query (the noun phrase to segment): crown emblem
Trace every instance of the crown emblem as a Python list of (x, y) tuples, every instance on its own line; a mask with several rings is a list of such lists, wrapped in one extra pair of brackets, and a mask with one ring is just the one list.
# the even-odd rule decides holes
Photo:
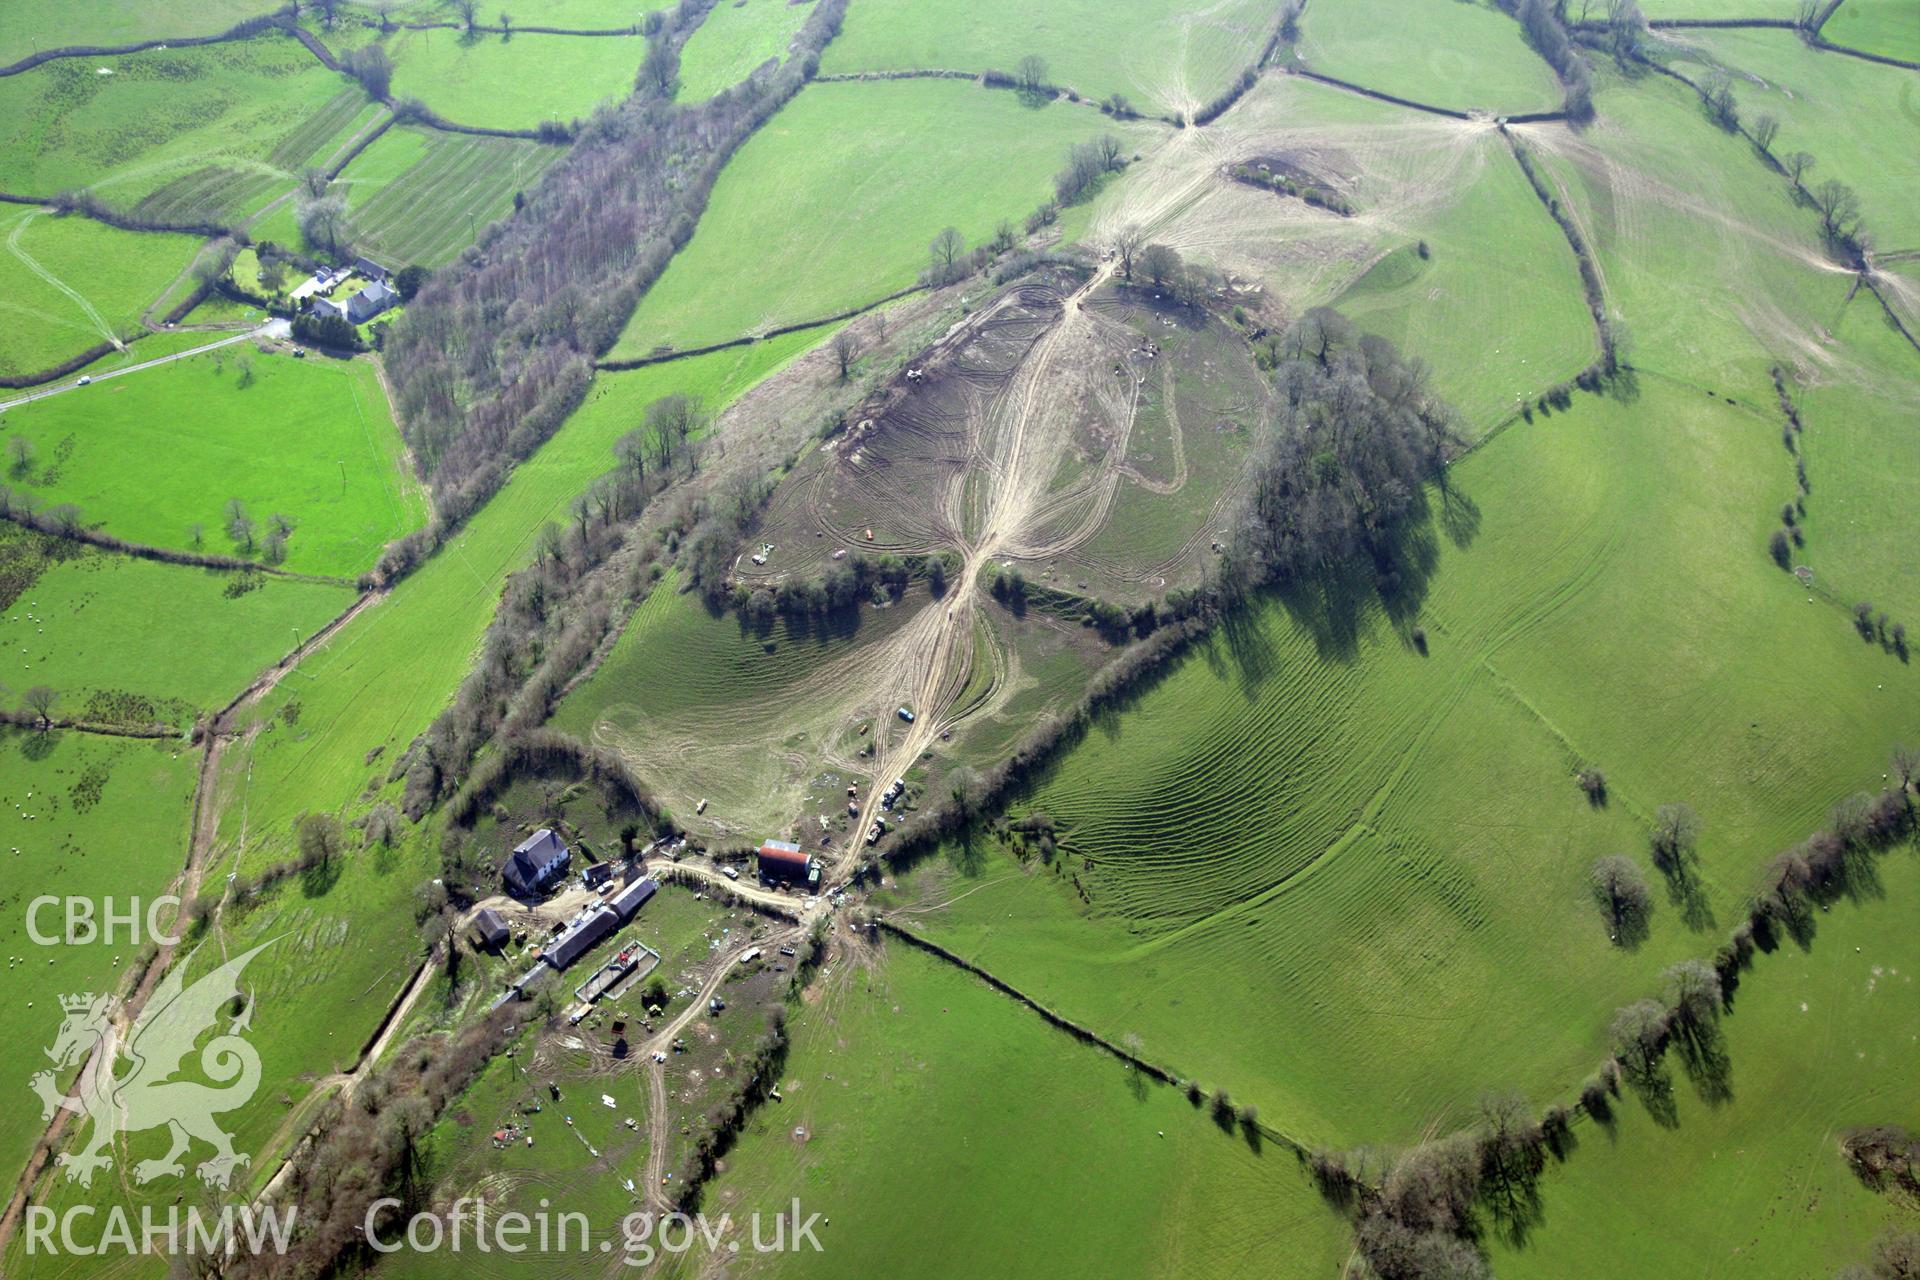
[(66, 1012), (84, 1012), (90, 1010), (96, 998), (92, 992), (73, 995), (61, 996), (61, 1005)]

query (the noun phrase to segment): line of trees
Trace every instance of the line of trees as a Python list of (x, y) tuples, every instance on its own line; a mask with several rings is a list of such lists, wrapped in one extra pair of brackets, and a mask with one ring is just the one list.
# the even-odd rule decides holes
[[(481, 654), (453, 699), (406, 754), (403, 808), (415, 820), (462, 785), (475, 758), (490, 740), (529, 734), (545, 722), (562, 693), (610, 637), (631, 603), (647, 594), (657, 577), (658, 542), (633, 542), (629, 536), (655, 494), (674, 479), (676, 462), (692, 457), (686, 434), (699, 411), (686, 397), (657, 400), (644, 414), (647, 425), (623, 435), (614, 447), (618, 463), (573, 500), (566, 523), (549, 522), (537, 536), (533, 562), (510, 577), (482, 645)], [(648, 446), (655, 438), (665, 442), (658, 456)], [(678, 524), (667, 529), (669, 539), (685, 533)], [(657, 457), (661, 464), (649, 471), (648, 458)]]
[(1518, 21), (1528, 42), (1555, 72), (1565, 91), (1565, 108), (1569, 121), (1583, 125), (1593, 118), (1590, 75), (1583, 56), (1564, 24), (1561, 6), (1553, 0), (1496, 0), (1498, 6)]
[[(819, 51), (838, 29), (846, 0), (821, 0), (810, 13), (785, 64), (698, 104), (683, 105), (640, 94), (595, 115), (567, 156), (551, 168), (517, 215), (490, 229), (483, 242), (429, 280), (389, 336), (384, 352), (403, 431), (436, 494), (434, 523), (388, 550), (378, 572), (388, 578), (411, 567), (499, 487), (512, 465), (549, 437), (584, 396), (594, 358), (612, 346), (639, 299), (692, 234), (715, 177), (736, 148), (814, 74)], [(682, 40), (704, 7), (686, 0), (663, 30)]]

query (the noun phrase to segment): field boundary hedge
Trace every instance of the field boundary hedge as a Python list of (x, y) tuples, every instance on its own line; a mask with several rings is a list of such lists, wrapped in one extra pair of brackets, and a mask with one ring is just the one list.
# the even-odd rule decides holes
[(927, 283), (916, 283), (873, 300), (825, 317), (794, 322), (755, 334), (750, 334), (695, 348), (682, 349), (623, 359), (595, 361), (595, 369), (605, 371), (626, 371), (749, 345), (807, 330), (852, 319), (885, 305), (929, 288)]
[(0, 510), (0, 518), (47, 536), (90, 545), (102, 550), (167, 564), (223, 570), (248, 571), (286, 579), (334, 586), (355, 587), (354, 580), (343, 577), (296, 572), (236, 557), (184, 551), (136, 543), (90, 529), (80, 528), (69, 531), (50, 526), (44, 514), (32, 515), (12, 509), (10, 503)]
[[(998, 976), (941, 945), (885, 917), (877, 917), (874, 922), (876, 928), (976, 977), (993, 989), (1031, 1010), (1050, 1025), (1089, 1046), (1102, 1050), (1133, 1068), (1167, 1085), (1178, 1087), (1192, 1082), (1168, 1069), (1124, 1048), (1097, 1032), (1061, 1014)], [(1302, 1158), (1311, 1154), (1310, 1149), (1291, 1136), (1265, 1123), (1240, 1119), (1238, 1125), (1256, 1130), (1263, 1139), (1276, 1142)]]
[(199, 47), (245, 39), (278, 25), (289, 10), (284, 7), (270, 13), (244, 20), (220, 33), (193, 37), (159, 38), (115, 46), (75, 45), (43, 50), (0, 68), (0, 77), (17, 75), (48, 62), (65, 58), (123, 56), (161, 48)]

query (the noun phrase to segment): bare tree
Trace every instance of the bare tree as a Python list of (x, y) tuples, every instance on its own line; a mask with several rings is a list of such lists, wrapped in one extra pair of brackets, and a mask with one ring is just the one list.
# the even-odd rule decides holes
[(370, 98), (383, 103), (389, 96), (393, 71), (392, 59), (382, 45), (370, 44), (347, 52), (341, 59), (343, 69), (362, 86)]
[(1852, 232), (1857, 222), (1859, 209), (1857, 196), (1851, 188), (1836, 179), (1827, 179), (1811, 192), (1816, 209), (1820, 214), (1823, 233), (1833, 239), (1844, 239)]
[(352, 240), (352, 231), (345, 200), (337, 195), (303, 202), (297, 208), (296, 219), (300, 230), (310, 247), (321, 249), (336, 257), (345, 252)]
[(77, 536), (83, 525), (81, 509), (73, 503), (61, 503), (52, 508), (48, 513), (48, 518), (56, 533), (60, 536), (71, 539)]
[(11, 437), (8, 448), (12, 472), (15, 476), (23, 476), (31, 470), (34, 456), (34, 443), (30, 438), (24, 435), (17, 434)]
[(23, 700), (25, 709), (35, 716), (42, 731), (51, 727), (53, 709), (58, 699), (58, 693), (53, 689), (44, 685), (37, 685), (27, 689)]
[(254, 548), (256, 531), (255, 522), (248, 512), (242, 500), (235, 498), (228, 501), (225, 511), (225, 528), (230, 538), (250, 554)]
[(1136, 225), (1127, 225), (1115, 235), (1114, 250), (1119, 259), (1122, 272), (1126, 280), (1131, 281), (1135, 261), (1144, 243), (1144, 232)]
[(1610, 1029), (1614, 1053), (1629, 1075), (1644, 1081), (1652, 1075), (1665, 1045), (1669, 1029), (1667, 1012), (1657, 1001), (1643, 999), (1617, 1010)]
[(465, 29), (469, 32), (473, 30), (477, 22), (478, 0), (448, 0), (449, 6), (460, 20)]
[(942, 283), (952, 278), (957, 260), (965, 250), (965, 240), (954, 226), (947, 226), (930, 243), (929, 249), (936, 276)]
[(1665, 976), (1668, 1001), (1674, 1023), (1691, 1035), (1698, 1035), (1718, 1019), (1722, 996), (1722, 986), (1719, 976), (1711, 966), (1698, 959), (1686, 959), (1668, 968)]
[(849, 376), (851, 367), (858, 354), (857, 341), (848, 329), (842, 328), (835, 335), (831, 343), (831, 350), (837, 365), (840, 380), (844, 382)]
[(1770, 153), (1771, 146), (1778, 133), (1779, 125), (1777, 118), (1770, 114), (1761, 114), (1754, 119), (1751, 130), (1754, 141), (1761, 151)]
[(1652, 894), (1638, 867), (1629, 859), (1621, 855), (1608, 855), (1597, 860), (1592, 866), (1590, 878), (1594, 895), (1607, 921), (1611, 939), (1622, 946), (1633, 946), (1645, 937), (1653, 906)]
[(1017, 77), (1020, 88), (1028, 93), (1039, 93), (1047, 87), (1048, 64), (1045, 59), (1037, 55), (1030, 54), (1021, 58), (1017, 66)]
[(1663, 870), (1671, 872), (1680, 867), (1692, 855), (1698, 839), (1699, 822), (1689, 805), (1683, 804), (1662, 805), (1656, 812), (1654, 827), (1650, 839), (1655, 863)]
[(1817, 166), (1817, 158), (1802, 149), (1784, 158), (1783, 165), (1794, 184), (1802, 184), (1806, 175)]
[(1104, 133), (1095, 143), (1104, 167), (1108, 170), (1116, 170), (1122, 166), (1123, 144), (1117, 136), (1111, 133)]
[(670, 96), (678, 75), (678, 57), (670, 40), (664, 33), (649, 37), (647, 51), (639, 73), (639, 87), (664, 98)]
[(1141, 256), (1141, 266), (1157, 288), (1163, 287), (1178, 276), (1182, 265), (1180, 255), (1170, 246), (1160, 243), (1155, 243), (1146, 247)]

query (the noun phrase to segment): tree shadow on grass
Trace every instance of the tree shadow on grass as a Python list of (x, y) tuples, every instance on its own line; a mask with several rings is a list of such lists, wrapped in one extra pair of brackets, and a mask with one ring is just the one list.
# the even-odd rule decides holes
[(25, 759), (36, 762), (44, 760), (53, 754), (57, 744), (53, 733), (44, 731), (34, 731), (27, 734), (21, 744), (21, 754)]
[(337, 857), (318, 859), (300, 871), (301, 887), (304, 896), (311, 899), (325, 896), (337, 883), (341, 875), (341, 859)]

